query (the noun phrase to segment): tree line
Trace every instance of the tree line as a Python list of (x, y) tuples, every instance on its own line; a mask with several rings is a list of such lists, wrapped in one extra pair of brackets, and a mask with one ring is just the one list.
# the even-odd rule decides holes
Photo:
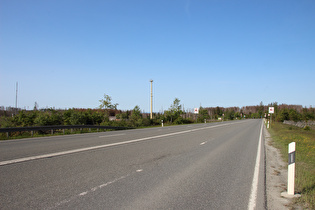
[(153, 113), (153, 119), (150, 119), (149, 113), (142, 113), (138, 105), (131, 110), (124, 111), (117, 109), (118, 103), (112, 103), (112, 98), (105, 94), (103, 99), (100, 100), (100, 105), (98, 109), (78, 109), (74, 108), (65, 110), (58, 110), (51, 108), (38, 110), (35, 104), (34, 110), (20, 110), (16, 113), (3, 110), (0, 111), (0, 127), (7, 127), (41, 126), (60, 125), (99, 125), (112, 126), (135, 127), (140, 127), (160, 125), (163, 120), (163, 124), (186, 124), (198, 122), (224, 120), (229, 120), (268, 117), (268, 107), (275, 107), (275, 113), (271, 115), (274, 121), (282, 122), (285, 120), (300, 121), (315, 120), (315, 109), (311, 107), (307, 108), (299, 105), (291, 105), (272, 103), (265, 105), (261, 102), (258, 106), (234, 107), (225, 108), (221, 107), (207, 107), (209, 108), (199, 107), (199, 114), (195, 114), (190, 110), (184, 110), (179, 98), (175, 98), (169, 109), (161, 113)]

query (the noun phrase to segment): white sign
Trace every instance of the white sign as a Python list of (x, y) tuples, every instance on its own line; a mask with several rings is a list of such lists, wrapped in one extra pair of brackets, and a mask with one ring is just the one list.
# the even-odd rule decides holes
[(197, 114), (199, 113), (199, 109), (198, 108), (194, 108), (194, 113)]
[(269, 113), (272, 114), (274, 113), (274, 107), (269, 107)]

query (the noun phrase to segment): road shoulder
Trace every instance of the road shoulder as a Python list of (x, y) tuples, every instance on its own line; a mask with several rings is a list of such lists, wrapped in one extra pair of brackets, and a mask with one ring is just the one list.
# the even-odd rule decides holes
[(281, 197), (281, 192), (286, 191), (287, 187), (287, 164), (283, 161), (279, 150), (272, 146), (272, 139), (266, 127), (265, 126), (264, 130), (266, 158), (266, 187), (267, 205), (267, 209), (275, 209), (279, 210), (290, 209), (291, 200), (287, 199), (288, 198)]

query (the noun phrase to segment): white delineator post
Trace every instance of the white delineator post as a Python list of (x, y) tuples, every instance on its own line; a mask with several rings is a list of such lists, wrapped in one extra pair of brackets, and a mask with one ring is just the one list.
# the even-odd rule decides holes
[(282, 191), (281, 196), (285, 197), (290, 198), (300, 197), (302, 195), (298, 194), (294, 194), (295, 182), (295, 156), (296, 144), (295, 142), (291, 142), (289, 145), (288, 152), (288, 177), (287, 192), (283, 192)]
[(288, 159), (288, 180), (287, 191), (288, 195), (294, 195), (295, 181), (295, 152), (296, 144), (295, 142), (291, 142), (289, 145), (288, 154), (289, 152)]

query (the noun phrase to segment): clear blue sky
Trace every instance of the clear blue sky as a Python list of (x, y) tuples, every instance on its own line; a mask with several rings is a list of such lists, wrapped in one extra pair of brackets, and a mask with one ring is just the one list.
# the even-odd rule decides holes
[(264, 0), (260, 1), (246, 0), (101, 0), (0, 0), (0, 106), (15, 106), (15, 86), (18, 81), (18, 107), (32, 109), (36, 101), (41, 109), (45, 107), (66, 108), (96, 108), (105, 93), (111, 96), (114, 103), (118, 103), (121, 110), (132, 109), (137, 105), (147, 113), (150, 108), (150, 79), (154, 79), (154, 112), (168, 109), (176, 97), (180, 99), (185, 108), (221, 106), (225, 107), (234, 106), (258, 105), (261, 101), (266, 105), (272, 102), (315, 106), (315, 0)]

